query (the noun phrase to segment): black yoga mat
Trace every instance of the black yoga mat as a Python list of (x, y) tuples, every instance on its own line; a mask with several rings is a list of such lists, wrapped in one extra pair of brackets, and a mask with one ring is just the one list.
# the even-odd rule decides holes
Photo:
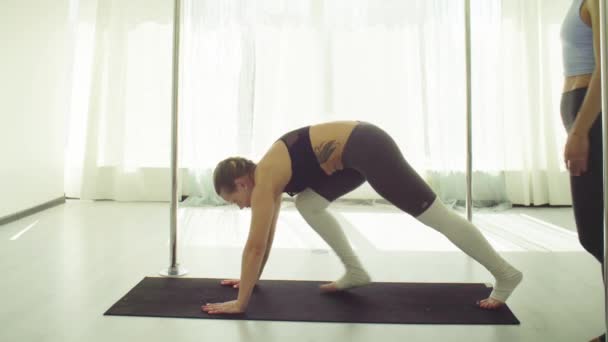
[(337, 293), (327, 294), (320, 293), (318, 286), (324, 282), (309, 281), (261, 280), (255, 288), (246, 313), (235, 315), (210, 315), (200, 310), (202, 304), (221, 302), (236, 299), (238, 289), (220, 285), (221, 279), (171, 278), (146, 277), (107, 311), (104, 315), (140, 316), (218, 319), (364, 323), (435, 324), (520, 324), (508, 307), (504, 306), (496, 311), (482, 310), (475, 305), (476, 301), (487, 297), (491, 290), (482, 284), (436, 283), (373, 283), (367, 286)]

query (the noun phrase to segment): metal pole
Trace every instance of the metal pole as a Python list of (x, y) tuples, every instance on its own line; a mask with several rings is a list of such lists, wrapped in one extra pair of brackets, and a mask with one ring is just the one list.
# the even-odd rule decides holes
[(604, 209), (603, 213), (604, 221), (604, 279), (605, 301), (605, 324), (608, 332), (608, 287), (606, 282), (608, 274), (608, 264), (606, 263), (608, 247), (608, 194), (608, 88), (607, 84), (608, 62), (608, 49), (606, 40), (608, 37), (607, 25), (606, 20), (608, 15), (607, 11), (606, 0), (600, 0), (600, 48), (601, 64), (602, 110), (603, 138), (603, 195)]
[(470, 222), (472, 219), (472, 105), (471, 100), (472, 96), (471, 87), (471, 32), (470, 9), (470, 0), (465, 0), (465, 38), (466, 60), (465, 64), (466, 76), (466, 121), (467, 139), (466, 146), (467, 150), (466, 161), (466, 213), (467, 218)]
[(170, 223), (170, 265), (168, 269), (159, 271), (162, 276), (175, 277), (186, 275), (188, 271), (179, 265), (177, 261), (177, 208), (178, 200), (177, 196), (178, 178), (177, 168), (178, 154), (178, 109), (179, 79), (179, 58), (180, 36), (180, 30), (181, 0), (174, 0), (174, 20), (173, 53), (173, 59), (172, 100), (172, 126), (171, 137), (172, 141), (171, 156), (171, 186)]

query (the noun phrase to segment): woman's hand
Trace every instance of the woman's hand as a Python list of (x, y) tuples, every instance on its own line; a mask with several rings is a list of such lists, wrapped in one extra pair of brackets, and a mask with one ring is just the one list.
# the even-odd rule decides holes
[(564, 160), (571, 176), (579, 176), (587, 170), (589, 151), (589, 140), (587, 135), (582, 135), (575, 133), (569, 133), (564, 152)]
[(229, 279), (221, 281), (221, 285), (226, 286), (231, 286), (234, 288), (239, 288), (240, 280), (238, 279)]
[[(206, 312), (209, 314), (236, 314), (244, 312), (243, 306), (239, 304), (237, 300), (221, 303), (208, 303), (205, 305), (201, 306), (202, 311)], [(227, 279), (221, 281), (221, 286), (231, 286), (234, 288), (239, 288), (240, 283), (240, 279)]]
[(200, 308), (205, 312), (209, 314), (236, 314), (243, 313), (246, 309), (236, 300), (222, 303), (208, 303)]

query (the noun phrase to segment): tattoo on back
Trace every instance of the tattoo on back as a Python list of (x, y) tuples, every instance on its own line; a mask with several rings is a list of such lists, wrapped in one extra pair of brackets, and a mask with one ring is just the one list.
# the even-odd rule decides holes
[(322, 164), (328, 161), (332, 154), (340, 144), (334, 140), (330, 140), (330, 141), (320, 143), (319, 145), (314, 148), (315, 153), (320, 164)]

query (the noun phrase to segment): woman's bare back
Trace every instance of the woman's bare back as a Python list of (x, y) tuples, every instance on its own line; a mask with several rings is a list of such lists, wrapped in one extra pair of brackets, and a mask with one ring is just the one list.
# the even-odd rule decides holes
[(343, 170), (342, 157), (344, 147), (353, 129), (357, 125), (358, 121), (338, 121), (315, 125), (310, 127), (310, 138), (313, 149), (321, 168), (329, 175), (339, 170)]

